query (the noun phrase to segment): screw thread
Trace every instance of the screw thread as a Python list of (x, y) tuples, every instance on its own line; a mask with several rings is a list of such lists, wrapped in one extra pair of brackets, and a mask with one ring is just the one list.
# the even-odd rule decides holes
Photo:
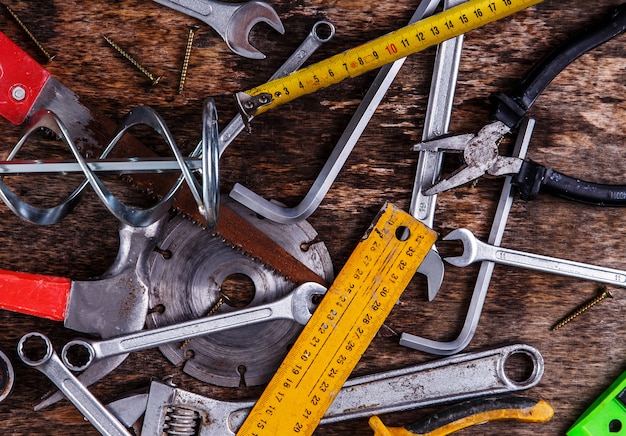
[(6, 10), (7, 10), (14, 20), (33, 42), (37, 47), (46, 57), (48, 61), (52, 61), (55, 56), (50, 54), (43, 46), (29, 29), (22, 21), (14, 11), (7, 5), (5, 5)]
[(104, 34), (103, 37), (108, 44), (123, 57), (128, 61), (139, 71), (143, 74), (151, 81), (154, 87), (160, 80), (162, 76), (157, 76), (153, 74), (146, 68), (142, 65), (133, 57), (116, 43)]
[(580, 307), (572, 313), (564, 318), (555, 325), (552, 329), (553, 331), (561, 328), (590, 309), (594, 306), (602, 301), (607, 298), (612, 298), (611, 294), (605, 287), (602, 293)]
[(198, 28), (197, 26), (192, 26), (188, 26), (189, 29), (187, 43), (184, 57), (182, 66), (180, 79), (179, 83), (178, 94), (181, 94), (184, 88), (185, 83), (188, 69), (194, 36)]

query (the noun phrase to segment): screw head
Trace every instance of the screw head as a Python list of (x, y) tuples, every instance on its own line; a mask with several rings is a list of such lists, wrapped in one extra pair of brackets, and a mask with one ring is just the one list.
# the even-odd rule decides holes
[(27, 94), (25, 88), (20, 85), (15, 85), (11, 90), (11, 95), (13, 99), (17, 101), (21, 101), (25, 99)]

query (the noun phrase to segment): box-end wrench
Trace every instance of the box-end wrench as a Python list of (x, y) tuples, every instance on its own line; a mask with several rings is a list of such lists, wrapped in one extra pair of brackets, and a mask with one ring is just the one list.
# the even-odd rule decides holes
[(626, 287), (626, 271), (599, 266), (515, 250), (500, 247), (485, 243), (476, 238), (470, 230), (462, 228), (453, 230), (443, 239), (447, 241), (461, 241), (464, 249), (463, 255), (447, 257), (444, 259), (451, 264), (460, 267), (468, 266), (474, 262), (485, 261), (542, 272), (598, 282), (620, 287)]
[[(294, 52), (270, 78), (269, 81), (288, 75), (300, 68), (313, 53), (325, 43), (331, 40), (335, 33), (335, 28), (333, 24), (326, 20), (320, 20), (314, 24), (309, 34)], [(244, 129), (250, 120), (245, 121), (240, 113), (237, 113), (229, 123), (222, 131), (219, 136), (219, 150), (220, 156), (230, 144)]]
[(265, 55), (252, 46), (247, 39), (254, 25), (260, 22), (264, 22), (281, 34), (284, 34), (284, 27), (277, 13), (269, 4), (259, 1), (250, 1), (243, 3), (230, 3), (213, 0), (153, 0), (158, 3), (204, 22), (215, 30), (222, 38), (233, 52), (241, 56), (253, 59), (264, 59)]
[[(55, 352), (49, 339), (41, 333), (33, 332), (23, 336), (18, 343), (17, 351), (20, 358), (24, 363), (36, 369), (46, 375), (85, 417), (101, 434), (109, 436), (131, 436), (131, 434), (117, 418), (89, 392), (89, 391), (70, 371)], [(39, 353), (43, 350), (43, 356)]]
[[(406, 333), (402, 333), (399, 341), (400, 345), (437, 355), (451, 355), (462, 351), (471, 341), (474, 335), (480, 318), (495, 265), (493, 262), (483, 261), (481, 265), (463, 326), (458, 336), (453, 341), (437, 341)], [(500, 245), (513, 200), (512, 191), (512, 179), (509, 175), (505, 180), (488, 239), (491, 244)], [(512, 155), (524, 158), (527, 152), (535, 123), (534, 119), (525, 119), (520, 126), (516, 143)]]
[(287, 296), (273, 302), (228, 313), (201, 318), (171, 325), (137, 332), (105, 340), (90, 340), (78, 339), (68, 342), (62, 349), (61, 357), (64, 363), (72, 370), (81, 371), (89, 367), (92, 362), (119, 355), (125, 355), (131, 352), (153, 348), (166, 344), (239, 327), (248, 326), (263, 322), (282, 319), (292, 320), (301, 325), (305, 325), (312, 315), (315, 305), (312, 299), (316, 296), (321, 296), (326, 292), (326, 288), (316, 283), (309, 282), (299, 286)]
[[(403, 368), (349, 379), (337, 395), (321, 422), (325, 424), (366, 417), (376, 414), (390, 413), (460, 401), (490, 395), (499, 395), (525, 390), (537, 385), (542, 377), (544, 369), (543, 358), (538, 350), (528, 345), (518, 344), (489, 350), (463, 354)], [(126, 425), (130, 427), (144, 415), (143, 426), (140, 435), (149, 436), (162, 433), (170, 411), (185, 411), (198, 417), (191, 433), (199, 436), (235, 434), (253, 407), (254, 401), (235, 402), (225, 401), (203, 396), (159, 382), (153, 381), (148, 394), (141, 394), (109, 404), (109, 409)], [(526, 380), (512, 380), (506, 373), (507, 362), (511, 356), (520, 356), (528, 360), (532, 370)]]

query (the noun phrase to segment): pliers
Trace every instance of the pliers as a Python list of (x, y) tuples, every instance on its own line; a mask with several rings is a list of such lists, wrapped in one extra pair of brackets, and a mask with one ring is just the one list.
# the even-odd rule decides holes
[(413, 150), (444, 151), (463, 153), (465, 165), (448, 177), (424, 191), (425, 195), (434, 195), (454, 188), (474, 180), (485, 174), (497, 176), (512, 175), (512, 182), (522, 199), (527, 200), (533, 199), (542, 191), (561, 197), (581, 202), (604, 206), (626, 206), (626, 185), (611, 185), (588, 182), (562, 174), (535, 162), (499, 155), (498, 146), (503, 137), (520, 123), (541, 93), (560, 72), (578, 57), (609, 40), (623, 33), (626, 29), (626, 4), (621, 4), (610, 15), (594, 26), (567, 40), (548, 54), (533, 67), (511, 94), (496, 93), (489, 96), (493, 106), (492, 116), (493, 122), (484, 126), (477, 134), (466, 134), (441, 138), (415, 145)]

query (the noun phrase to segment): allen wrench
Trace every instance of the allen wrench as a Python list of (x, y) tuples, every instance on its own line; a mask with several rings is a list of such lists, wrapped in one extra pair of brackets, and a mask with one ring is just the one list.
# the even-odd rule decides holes
[[(436, 341), (406, 333), (402, 333), (399, 341), (400, 345), (437, 355), (453, 355), (463, 350), (469, 343), (474, 336), (486, 297), (495, 264), (489, 261), (482, 261), (481, 265), (463, 327), (456, 339), (448, 342)], [(489, 244), (500, 246), (513, 199), (512, 190), (512, 176), (506, 176), (488, 240)], [(524, 119), (520, 127), (514, 150), (512, 155), (521, 159), (525, 158), (535, 123), (534, 119)]]

